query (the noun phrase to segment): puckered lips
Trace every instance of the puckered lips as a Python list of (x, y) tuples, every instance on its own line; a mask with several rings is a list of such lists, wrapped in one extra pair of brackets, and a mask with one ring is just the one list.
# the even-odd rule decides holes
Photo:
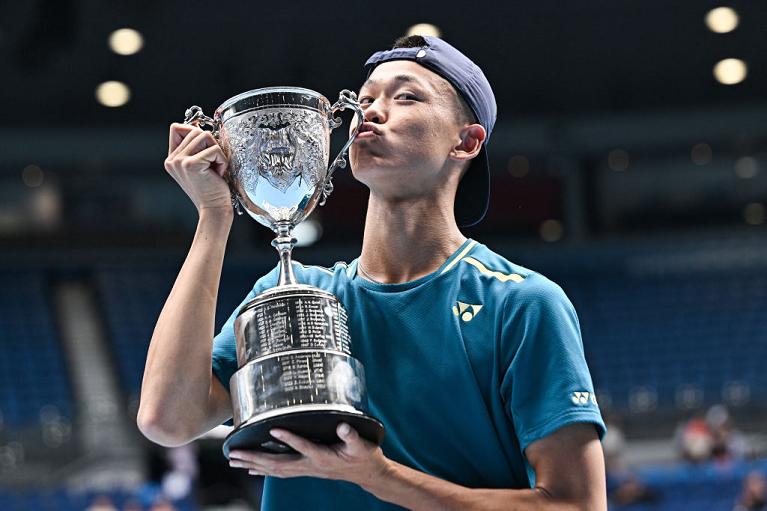
[(361, 126), (359, 131), (354, 141), (361, 140), (367, 140), (375, 138), (382, 135), (381, 131), (375, 123), (368, 122), (364, 122)]

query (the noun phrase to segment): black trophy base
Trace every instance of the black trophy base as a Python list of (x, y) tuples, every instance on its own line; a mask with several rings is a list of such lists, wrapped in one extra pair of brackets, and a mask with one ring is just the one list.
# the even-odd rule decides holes
[(230, 450), (248, 450), (272, 453), (296, 453), (294, 449), (271, 436), (270, 430), (276, 428), (285, 429), (319, 444), (330, 445), (341, 442), (336, 433), (337, 426), (342, 422), (346, 422), (359, 433), (361, 437), (377, 445), (382, 443), (384, 435), (384, 428), (381, 422), (369, 416), (339, 411), (320, 410), (297, 412), (252, 422), (244, 422), (228, 435), (223, 446), (224, 455), (228, 458)]

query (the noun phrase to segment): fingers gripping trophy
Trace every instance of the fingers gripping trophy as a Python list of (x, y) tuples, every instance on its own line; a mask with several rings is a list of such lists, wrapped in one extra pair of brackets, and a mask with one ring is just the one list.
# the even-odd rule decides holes
[[(323, 205), (333, 189), (331, 178), (335, 169), (346, 165), (345, 154), (359, 131), (364, 115), (353, 92), (344, 89), (333, 106), (323, 95), (307, 89), (291, 87), (271, 87), (249, 91), (232, 97), (217, 108), (212, 118), (206, 116), (198, 106), (186, 110), (185, 123), (211, 130), (229, 161), (229, 171), (226, 176), (235, 209), (241, 214), (243, 210), (259, 223), (272, 229), (277, 234), (272, 243), (279, 253), (280, 269), (278, 285), (260, 294), (241, 308), (234, 323), (238, 369), (230, 379), (234, 429), (224, 442), (224, 455), (235, 449), (257, 450), (276, 453), (293, 452), (292, 448), (272, 437), (268, 432), (273, 428), (284, 428), (319, 443), (337, 443), (336, 428), (340, 422), (348, 423), (367, 439), (380, 445), (384, 431), (383, 425), (368, 414), (364, 368), (351, 354), (351, 343), (345, 308), (334, 295), (324, 290), (297, 282), (291, 263), (292, 249), (297, 240), (292, 236), (292, 229), (310, 214), (318, 204)], [(355, 110), (357, 125), (339, 154), (329, 165), (330, 133), (342, 123), (334, 114), (348, 108)]]

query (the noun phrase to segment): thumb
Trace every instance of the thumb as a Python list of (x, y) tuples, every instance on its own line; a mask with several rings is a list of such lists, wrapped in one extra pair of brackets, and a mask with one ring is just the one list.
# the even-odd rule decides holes
[(342, 422), (337, 427), (337, 434), (339, 437), (350, 450), (355, 451), (359, 450), (363, 445), (363, 444), (358, 432), (348, 424)]

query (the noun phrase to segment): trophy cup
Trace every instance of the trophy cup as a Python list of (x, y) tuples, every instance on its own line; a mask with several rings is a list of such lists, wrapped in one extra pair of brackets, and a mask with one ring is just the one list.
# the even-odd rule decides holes
[[(234, 429), (226, 438), (223, 449), (226, 457), (233, 448), (276, 453), (294, 452), (292, 448), (268, 434), (271, 428), (283, 428), (322, 444), (337, 443), (336, 427), (341, 422), (347, 422), (369, 441), (380, 444), (384, 433), (383, 425), (367, 413), (367, 400), (363, 365), (352, 356), (346, 311), (338, 299), (327, 291), (297, 282), (291, 264), (291, 253), (296, 240), (291, 233), (292, 229), (310, 214), (318, 203), (322, 206), (333, 189), (331, 178), (335, 169), (346, 165), (345, 155), (365, 118), (353, 92), (344, 89), (333, 106), (324, 96), (311, 90), (293, 87), (270, 87), (249, 91), (230, 98), (217, 108), (212, 118), (205, 116), (200, 107), (194, 106), (186, 111), (184, 122), (211, 130), (229, 161), (229, 170), (226, 178), (232, 192), (233, 205), (240, 215), (244, 209), (252, 218), (277, 233), (272, 243), (279, 253), (280, 269), (278, 285), (260, 294), (241, 308), (234, 324), (238, 369), (230, 379)], [(347, 108), (356, 111), (357, 126), (339, 154), (329, 166), (330, 132), (343, 123), (334, 114)]]

